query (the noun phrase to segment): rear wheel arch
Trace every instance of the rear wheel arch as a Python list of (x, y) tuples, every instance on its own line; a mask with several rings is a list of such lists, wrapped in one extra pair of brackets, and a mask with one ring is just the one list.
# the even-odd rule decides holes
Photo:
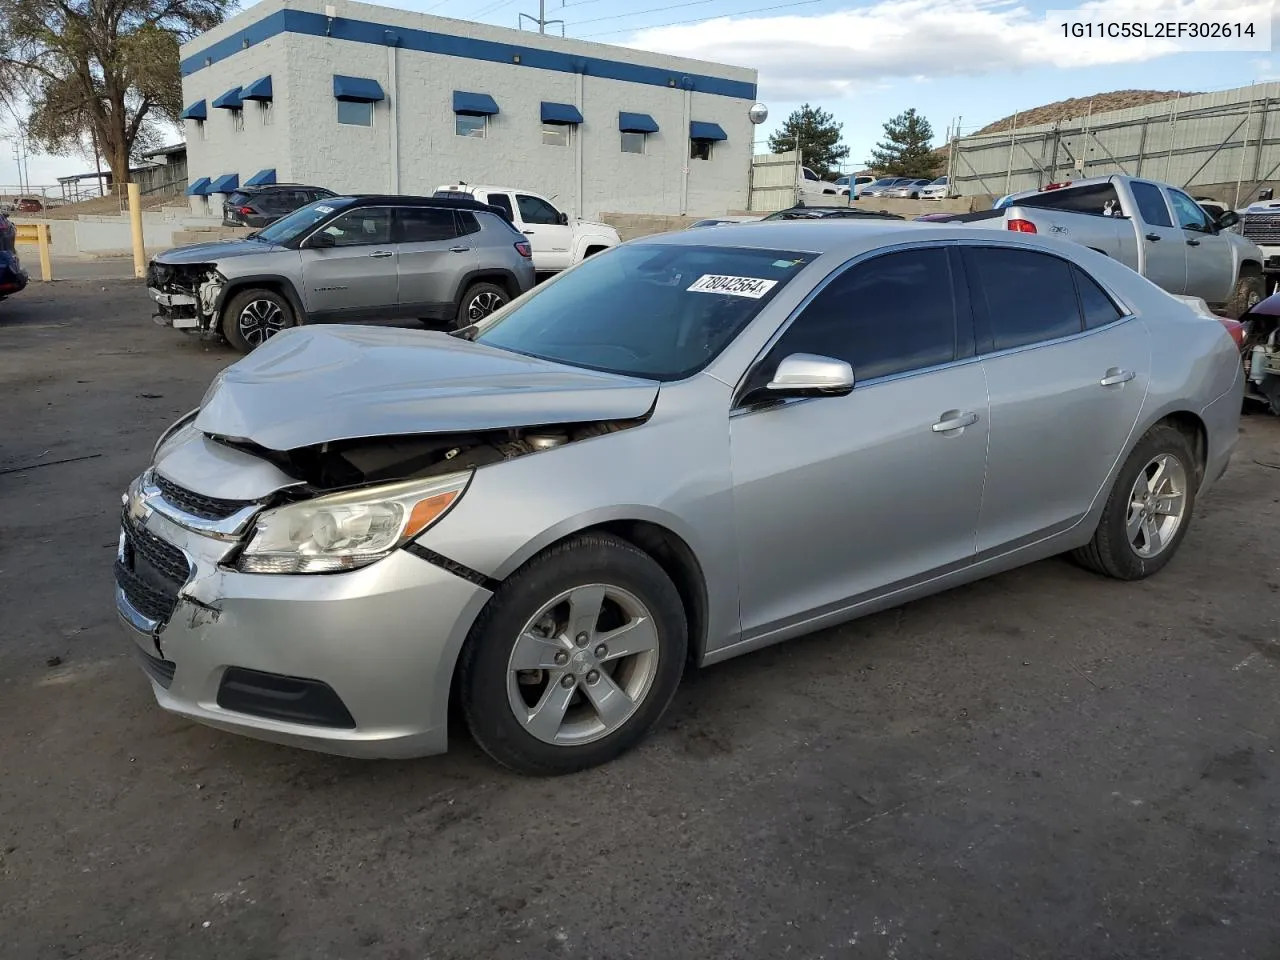
[(471, 287), (478, 283), (491, 283), (501, 287), (506, 291), (511, 299), (517, 298), (521, 292), (518, 281), (514, 275), (508, 271), (497, 269), (479, 269), (467, 273), (460, 281), (454, 295), (454, 306), (455, 312), (461, 306), (464, 296)]

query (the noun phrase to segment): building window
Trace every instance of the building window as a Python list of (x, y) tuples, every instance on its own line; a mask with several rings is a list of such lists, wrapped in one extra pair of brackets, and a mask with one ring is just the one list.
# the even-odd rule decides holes
[(570, 145), (571, 132), (571, 125), (544, 123), (542, 127), (542, 141), (544, 145), (566, 147)]
[(485, 138), (487, 134), (488, 115), (480, 115), (455, 114), (455, 129), (456, 135), (464, 137)]
[(694, 139), (690, 141), (691, 146), (690, 151), (690, 158), (696, 160), (710, 160), (712, 155), (712, 146), (714, 141), (699, 139)]
[(338, 100), (337, 105), (338, 109), (337, 116), (339, 124), (355, 125), (369, 127), (373, 125), (373, 102)]
[(621, 132), (621, 151), (625, 153), (638, 154), (644, 154), (646, 144), (647, 134), (627, 131)]
[(261, 121), (263, 126), (268, 126), (273, 124), (273, 101), (260, 101), (260, 111)]
[(232, 110), (233, 125), (233, 129), (238, 132), (242, 132), (245, 127), (245, 123), (243, 110)]

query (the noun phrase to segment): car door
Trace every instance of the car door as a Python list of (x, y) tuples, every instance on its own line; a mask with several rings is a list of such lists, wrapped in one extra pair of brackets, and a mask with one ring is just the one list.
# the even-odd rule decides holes
[(1133, 180), (1130, 185), (1137, 207), (1138, 221), (1135, 225), (1143, 253), (1143, 275), (1170, 293), (1183, 294), (1186, 288), (1187, 274), (1187, 249), (1182, 229), (1174, 224), (1164, 192), (1155, 183)]
[(426, 319), (440, 319), (451, 313), (460, 277), (477, 262), (473, 241), (461, 235), (457, 216), (451, 208), (397, 207), (399, 300), (399, 314)]
[(795, 318), (748, 375), (737, 396), (769, 380), (781, 359), (802, 352), (846, 360), (855, 370), (855, 388), (847, 395), (733, 409), (729, 422), (743, 635), (759, 635), (927, 577), (932, 572), (966, 564), (972, 559), (984, 474), (988, 426), (986, 391), (980, 364), (975, 360), (967, 309), (957, 309), (954, 258), (945, 246), (925, 246), (885, 253), (841, 269)]
[[(302, 251), (304, 301), (308, 314), (317, 319), (344, 319), (391, 316), (396, 312), (398, 299), (397, 255), (392, 240), (392, 207), (358, 207), (338, 216), (304, 241)], [(317, 246), (318, 241), (329, 245)]]
[(1235, 284), (1235, 265), (1231, 246), (1227, 238), (1221, 235), (1206, 211), (1195, 200), (1178, 189), (1166, 188), (1177, 224), (1181, 228), (1186, 248), (1187, 271), (1186, 294), (1201, 298), (1212, 304), (1226, 303), (1230, 298)]
[(1083, 518), (1127, 445), (1141, 411), (1150, 376), (1151, 349), (1146, 326), (1126, 313), (1086, 272), (1066, 260), (1042, 251), (996, 245), (971, 245), (964, 250), (965, 271), (969, 281), (977, 338), (990, 399), (990, 442), (977, 545), (978, 554), (998, 552), (1066, 530)]
[(529, 237), (538, 270), (561, 270), (571, 265), (573, 231), (572, 227), (560, 224), (560, 212), (549, 203), (541, 198), (524, 194), (516, 194), (516, 201), (524, 234)]

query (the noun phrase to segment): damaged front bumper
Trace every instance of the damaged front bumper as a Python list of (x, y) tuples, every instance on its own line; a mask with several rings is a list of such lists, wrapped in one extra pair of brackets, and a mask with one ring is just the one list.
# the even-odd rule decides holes
[[(162, 708), (203, 724), (265, 740), (336, 754), (363, 758), (425, 756), (446, 750), (448, 689), (459, 649), (490, 592), (402, 549), (378, 562), (351, 572), (320, 575), (244, 574), (230, 565), (258, 506), (250, 504), (221, 521), (186, 513), (171, 485), (163, 490), (144, 473), (126, 494), (116, 566), (116, 607)], [(164, 595), (172, 582), (177, 595)]]
[(157, 307), (152, 319), (159, 325), (186, 331), (196, 331), (205, 335), (218, 335), (218, 315), (226, 280), (213, 267), (205, 265), (192, 267), (170, 266), (153, 261), (148, 270), (147, 283), (148, 295)]

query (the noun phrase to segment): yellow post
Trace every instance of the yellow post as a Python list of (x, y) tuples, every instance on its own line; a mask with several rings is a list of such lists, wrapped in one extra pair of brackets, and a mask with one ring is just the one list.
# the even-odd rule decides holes
[(51, 227), (49, 223), (38, 224), (39, 233), (37, 238), (42, 279), (45, 283), (52, 281), (51, 256), (50, 250), (51, 244)]
[(130, 182), (127, 186), (127, 194), (130, 214), (135, 278), (144, 279), (146, 271), (140, 192), (138, 184)]

